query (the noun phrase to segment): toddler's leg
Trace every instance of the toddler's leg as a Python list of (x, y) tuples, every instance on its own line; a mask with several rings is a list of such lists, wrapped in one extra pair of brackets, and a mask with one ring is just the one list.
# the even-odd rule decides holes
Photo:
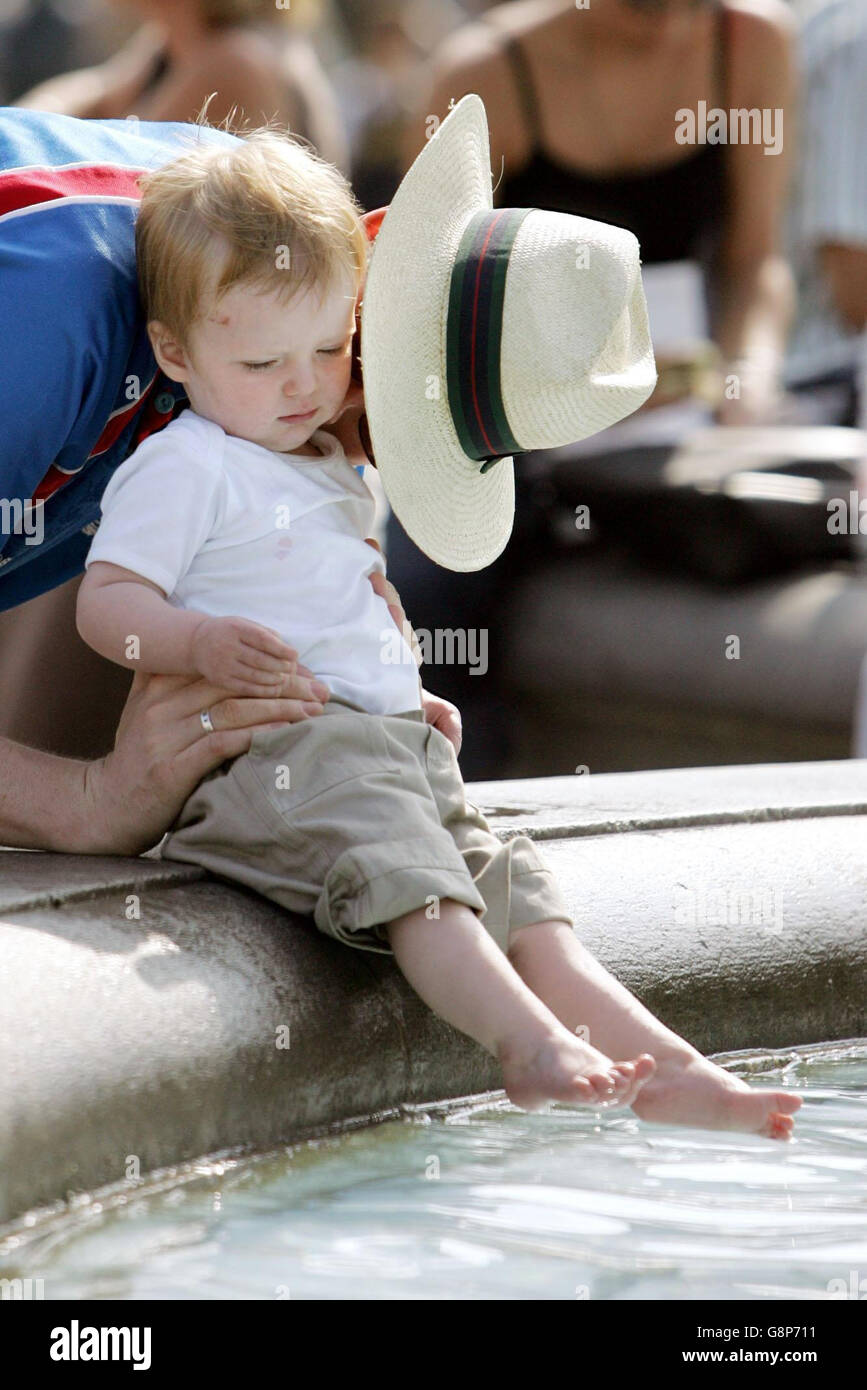
[(716, 1066), (654, 1016), (588, 952), (564, 921), (545, 921), (512, 932), (507, 956), (521, 977), (570, 1032), (581, 1026), (591, 1042), (608, 1054), (634, 1056), (643, 1051), (651, 1052), (658, 1066), (632, 1104), (638, 1117), (656, 1122), (759, 1132), (769, 1137), (789, 1139), (793, 1123), (792, 1117), (802, 1100), (789, 1092), (755, 1089)]
[(440, 919), (431, 922), (423, 907), (393, 920), (386, 928), (396, 960), (410, 984), (433, 1011), (486, 1048), (502, 1065), (505, 1090), (514, 1104), (530, 1110), (552, 1100), (592, 1104), (629, 1103), (655, 1067), (648, 1055), (617, 1064), (567, 1030), (521, 979), (470, 908), (448, 898), (440, 903)]

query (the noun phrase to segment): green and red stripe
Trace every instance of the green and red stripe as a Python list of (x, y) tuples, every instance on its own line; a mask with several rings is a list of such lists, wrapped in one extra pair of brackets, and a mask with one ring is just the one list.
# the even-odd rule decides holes
[(500, 458), (523, 452), (508, 423), (502, 395), (500, 369), (504, 291), (510, 255), (518, 231), (530, 208), (508, 208), (482, 211), (471, 218), (460, 243), (451, 275), (447, 328), (447, 387), (449, 408), (462, 449), (470, 457), (483, 462), (482, 473)]

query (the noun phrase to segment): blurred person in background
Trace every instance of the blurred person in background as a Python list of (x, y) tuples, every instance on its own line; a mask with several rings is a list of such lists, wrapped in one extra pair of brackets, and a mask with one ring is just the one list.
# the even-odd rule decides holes
[[(802, 60), (805, 86), (803, 152), (790, 217), (791, 254), (799, 288), (798, 313), (787, 364), (790, 386), (798, 391), (805, 421), (867, 428), (867, 97), (867, 0), (800, 0), (796, 7), (802, 22)], [(851, 756), (867, 759), (867, 659), (865, 655), (856, 692)], [(867, 484), (867, 457), (859, 483), (861, 501)]]
[(867, 424), (867, 405), (863, 381), (867, 368), (867, 135), (867, 0), (804, 0), (797, 8), (802, 19), (801, 54), (804, 77), (804, 112), (799, 165), (789, 224), (790, 253), (798, 284), (798, 311), (786, 365), (787, 385), (798, 393), (804, 421), (845, 425)]
[[(782, 251), (782, 226), (794, 141), (793, 101), (796, 77), (796, 24), (783, 0), (595, 0), (585, 9), (565, 0), (512, 0), (454, 33), (434, 56), (404, 141), (402, 168), (408, 167), (430, 130), (427, 123), (468, 91), (478, 91), (488, 110), (495, 206), (542, 206), (627, 227), (639, 238), (643, 267), (695, 261), (704, 272), (713, 338), (720, 350), (722, 375), (739, 372), (741, 393), (721, 402), (720, 419), (733, 424), (771, 421), (777, 404), (786, 337), (793, 310), (793, 281)], [(709, 111), (754, 110), (773, 118), (775, 140), (723, 138), (717, 142), (700, 120), (700, 103)], [(692, 140), (684, 111), (696, 114)]]
[(362, 205), (370, 210), (388, 203), (401, 177), (401, 137), (407, 121), (415, 112), (419, 75), (424, 61), (448, 34), (469, 18), (468, 6), (455, 0), (368, 0), (361, 6), (354, 0), (335, 0), (350, 54), (330, 68), (350, 140), (353, 187)]
[[(690, 289), (698, 275), (706, 322), (718, 354), (719, 378), (735, 379), (738, 389), (718, 405), (719, 422), (731, 425), (773, 422), (780, 404), (782, 363), (794, 298), (791, 272), (781, 250), (783, 217), (794, 138), (796, 21), (781, 0), (596, 0), (584, 9), (567, 0), (517, 0), (496, 7), (451, 35), (434, 55), (403, 145), (403, 166), (408, 167), (436, 119), (467, 92), (479, 93), (488, 113), (495, 206), (538, 206), (625, 226), (639, 238), (658, 365), (665, 366), (655, 315), (670, 312), (674, 281), (664, 281), (654, 299), (651, 294), (652, 271), (675, 267), (683, 273), (677, 285)], [(460, 763), (467, 779), (503, 776), (513, 744), (509, 704), (502, 688), (502, 630), (497, 621), (506, 590), (552, 553), (545, 489), (519, 457), (515, 467), (516, 523), (508, 548), (486, 571), (458, 575), (435, 565), (414, 546), (392, 514), (385, 533), (388, 570), (416, 630), (442, 626), (489, 630), (488, 680), (473, 680), (459, 664), (437, 669), (438, 688), (465, 712), (471, 734), (464, 742)], [(736, 108), (768, 113), (762, 143), (683, 141), (690, 129), (681, 112), (694, 112), (696, 133), (701, 127), (701, 102), (727, 113)], [(685, 407), (684, 425), (712, 419), (707, 405), (690, 417), (690, 373), (673, 392), (660, 369), (660, 387), (642, 411), (614, 430), (631, 430), (666, 409)]]
[[(98, 0), (0, 0), (0, 105), (9, 104), (31, 87), (51, 76), (104, 59), (123, 34), (123, 25), (112, 25), (110, 15)], [(98, 11), (101, 22), (99, 36), (93, 35), (93, 20)]]
[(295, 0), (279, 8), (272, 0), (115, 0), (114, 8), (142, 21), (119, 51), (102, 64), (49, 79), (20, 97), (15, 105), (85, 118), (109, 119), (133, 116), (149, 121), (192, 121), (213, 91), (216, 95), (208, 108), (208, 121), (217, 125), (238, 108), (253, 125), (274, 118), (313, 145), (319, 154), (348, 173), (349, 155), (337, 99), (304, 27), (315, 22), (316, 0)]

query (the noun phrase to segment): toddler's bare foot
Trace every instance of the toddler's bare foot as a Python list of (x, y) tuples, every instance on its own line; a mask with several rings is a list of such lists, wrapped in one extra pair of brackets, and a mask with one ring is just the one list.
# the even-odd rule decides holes
[(745, 1131), (783, 1140), (790, 1139), (794, 1121), (792, 1117), (802, 1104), (801, 1098), (789, 1092), (766, 1089), (754, 1089), (699, 1054), (686, 1053), (676, 1056), (659, 1058), (655, 1073), (633, 1103), (633, 1111), (641, 1119), (658, 1123), (681, 1124), (702, 1128)]
[(646, 1052), (633, 1060), (616, 1063), (564, 1029), (543, 1039), (504, 1044), (498, 1054), (503, 1073), (504, 1087), (512, 1103), (526, 1110), (539, 1109), (552, 1100), (589, 1105), (630, 1105), (655, 1070), (655, 1061)]

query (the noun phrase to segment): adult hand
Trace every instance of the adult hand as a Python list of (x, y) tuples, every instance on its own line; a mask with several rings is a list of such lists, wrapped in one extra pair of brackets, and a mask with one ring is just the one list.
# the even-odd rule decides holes
[[(157, 843), (169, 828), (184, 803), (203, 777), (220, 763), (248, 751), (254, 730), (316, 716), (323, 711), (317, 696), (327, 697), (327, 690), (304, 665), (296, 664), (295, 673), (286, 675), (279, 696), (242, 698), (201, 678), (136, 674), (117, 729), (114, 751), (87, 766), (85, 780), (86, 849), (80, 852), (138, 855)], [(200, 716), (207, 709), (215, 732), (204, 730)]]

